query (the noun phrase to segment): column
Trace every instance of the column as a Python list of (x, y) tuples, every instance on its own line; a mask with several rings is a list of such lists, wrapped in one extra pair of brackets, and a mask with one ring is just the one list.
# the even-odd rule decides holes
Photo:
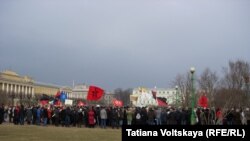
[(32, 86), (31, 90), (32, 88), (31, 92), (32, 90), (32, 97), (34, 97), (34, 88)]
[(10, 84), (6, 83), (7, 85), (6, 90), (7, 94), (9, 90), (8, 91), (9, 87), (9, 85)]
[(17, 93), (17, 86), (18, 85), (14, 84), (14, 93)]
[(22, 86), (22, 92), (23, 94), (25, 90), (25, 86)]
[(24, 92), (23, 91), (23, 87), (24, 86), (20, 85), (20, 93)]
[(13, 84), (10, 84), (10, 92), (13, 92)]
[(21, 89), (21, 85), (18, 85), (18, 92), (16, 93), (20, 93)]
[(24, 95), (28, 94), (27, 93), (27, 91), (28, 87), (26, 85), (25, 87), (25, 91)]
[(31, 87), (29, 87), (28, 92), (28, 94), (31, 94)]
[(3, 81), (2, 85), (2, 89), (4, 92), (4, 87), (5, 83)]

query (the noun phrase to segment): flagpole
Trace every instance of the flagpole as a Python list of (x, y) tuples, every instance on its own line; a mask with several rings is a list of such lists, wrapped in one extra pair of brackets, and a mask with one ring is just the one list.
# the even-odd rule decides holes
[(191, 110), (192, 110), (191, 113), (191, 125), (194, 125), (196, 123), (195, 110), (194, 112), (195, 102), (195, 95), (194, 80), (194, 75), (195, 69), (193, 66), (190, 70), (191, 74), (192, 88), (192, 96), (191, 107), (192, 105)]

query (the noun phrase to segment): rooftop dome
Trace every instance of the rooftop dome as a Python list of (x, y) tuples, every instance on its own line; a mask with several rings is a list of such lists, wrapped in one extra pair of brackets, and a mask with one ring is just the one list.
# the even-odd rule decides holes
[(15, 72), (10, 70), (6, 70), (1, 73), (9, 75), (20, 76)]

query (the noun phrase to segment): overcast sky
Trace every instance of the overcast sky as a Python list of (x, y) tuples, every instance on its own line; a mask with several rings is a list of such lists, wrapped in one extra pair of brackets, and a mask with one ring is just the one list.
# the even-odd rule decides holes
[(75, 84), (82, 83), (99, 86), (107, 90), (111, 90), (117, 88), (134, 88), (139, 86), (152, 87), (156, 86), (168, 88), (170, 83), (178, 73), (182, 74), (190, 70), (191, 65), (195, 67), (198, 75), (207, 67), (216, 72), (220, 73), (223, 67), (227, 66), (229, 60), (234, 60), (241, 59), (246, 61), (250, 61), (250, 0), (0, 0), (0, 70), (10, 69), (22, 75), (29, 75), (38, 81), (55, 84), (72, 86), (73, 79)]

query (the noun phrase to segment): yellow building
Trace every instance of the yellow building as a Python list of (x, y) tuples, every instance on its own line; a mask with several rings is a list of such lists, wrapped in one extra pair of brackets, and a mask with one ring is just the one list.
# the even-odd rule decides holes
[[(23, 99), (27, 99), (30, 100), (31, 98), (35, 98), (37, 95), (38, 97), (41, 96), (43, 94), (54, 97), (58, 91), (62, 91), (66, 93), (68, 95), (72, 95), (72, 88), (68, 87), (63, 87), (45, 83), (35, 82), (31, 77), (25, 76), (21, 76), (19, 75), (15, 72), (9, 70), (5, 70), (7, 71), (0, 72), (0, 91), (5, 94), (7, 94), (7, 97), (12, 99), (12, 101)], [(15, 104), (16, 102), (12, 103)]]
[(36, 82), (34, 85), (35, 90), (35, 94), (38, 95), (42, 95), (44, 94), (50, 96), (55, 96), (56, 94), (60, 89), (60, 87), (52, 85), (47, 84), (39, 83)]
[(7, 70), (7, 71), (0, 72), (0, 90), (5, 93), (10, 97), (17, 97), (21, 96), (26, 97), (33, 97), (34, 95), (34, 81), (31, 77), (25, 76), (20, 76), (16, 73), (12, 71)]

